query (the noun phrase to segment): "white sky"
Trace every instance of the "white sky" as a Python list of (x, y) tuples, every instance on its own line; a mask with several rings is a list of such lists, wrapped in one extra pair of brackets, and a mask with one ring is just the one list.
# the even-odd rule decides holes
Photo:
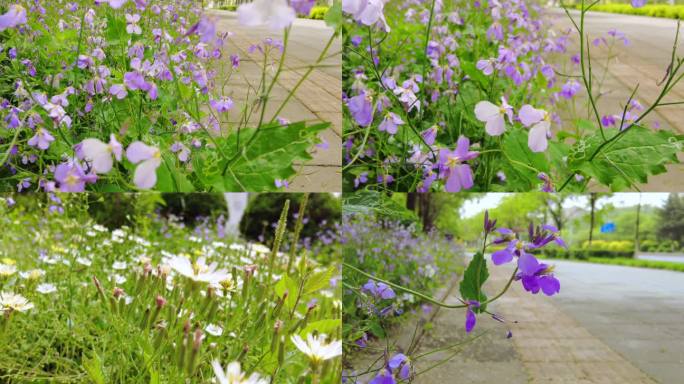
[[(612, 203), (616, 207), (634, 206), (638, 204), (640, 196), (642, 204), (657, 207), (663, 207), (669, 193), (616, 193), (609, 198), (604, 198), (600, 200), (598, 205), (602, 206), (608, 203)], [(464, 218), (472, 217), (486, 209), (491, 209), (497, 207), (505, 196), (510, 195), (510, 193), (489, 193), (480, 199), (467, 200), (461, 209), (461, 213)], [(571, 199), (567, 202), (567, 207), (579, 207), (586, 208), (588, 203), (585, 195), (580, 197)]]

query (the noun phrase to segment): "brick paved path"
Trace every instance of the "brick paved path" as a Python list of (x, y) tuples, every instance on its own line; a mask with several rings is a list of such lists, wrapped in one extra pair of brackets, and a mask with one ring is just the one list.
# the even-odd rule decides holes
[[(305, 164), (296, 164), (295, 168), (301, 172), (290, 184), (290, 191), (309, 191), (313, 192), (332, 191), (341, 191), (341, 128), (342, 124), (341, 103), (341, 55), (334, 55), (323, 62), (321, 67), (314, 70), (306, 81), (302, 84), (279, 116), (293, 121), (330, 122), (332, 127), (320, 135), (328, 144), (328, 148), (312, 148), (313, 159)], [(314, 64), (332, 34), (332, 29), (328, 28), (323, 21), (296, 19), (290, 34), (284, 70), (272, 92), (272, 97), (266, 109), (266, 119), (272, 118), (275, 111), (307, 69), (303, 67)], [(248, 90), (258, 86), (262, 70), (262, 56), (258, 51), (252, 54), (247, 51), (250, 45), (258, 43), (267, 37), (282, 39), (282, 31), (274, 32), (266, 28), (255, 28), (243, 27), (238, 23), (235, 13), (224, 11), (210, 11), (218, 20), (217, 24), (219, 31), (228, 31), (235, 34), (228, 40), (228, 52), (239, 54), (242, 60), (239, 75), (231, 80), (226, 90), (227, 94), (232, 94), (235, 101), (244, 103)], [(340, 52), (341, 47), (339, 37), (328, 50), (328, 55)], [(252, 122), (258, 121), (258, 113), (253, 113)], [(253, 100), (253, 92), (249, 98)]]

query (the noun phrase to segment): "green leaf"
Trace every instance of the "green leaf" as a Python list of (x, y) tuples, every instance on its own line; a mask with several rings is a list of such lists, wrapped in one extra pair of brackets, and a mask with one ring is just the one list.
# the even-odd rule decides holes
[(511, 172), (506, 172), (510, 179), (510, 183), (514, 184), (518, 184), (526, 190), (534, 190), (539, 183), (537, 176), (539, 172), (549, 173), (549, 166), (545, 154), (532, 152), (529, 148), (527, 142), (527, 131), (523, 130), (518, 130), (506, 134), (502, 144), (502, 148), (509, 163)]
[(328, 11), (325, 16), (325, 24), (337, 31), (339, 27), (343, 22), (341, 1), (339, 0), (334, 1), (332, 7)]
[(286, 291), (288, 295), (285, 301), (285, 306), (291, 310), (296, 304), (298, 292), (299, 290), (298, 285), (293, 279), (286, 275), (284, 275), (276, 285), (274, 289), (278, 296), (282, 298)]
[(482, 305), (478, 308), (474, 308), (474, 311), (478, 313), (486, 309), (486, 305), (483, 304), (487, 299), (486, 295), (482, 292), (482, 287), (489, 276), (486, 261), (481, 252), (477, 252), (469, 264), (464, 273), (462, 281), (460, 283), (460, 291), (461, 295), (464, 300), (478, 300)]
[(418, 221), (414, 212), (408, 210), (384, 194), (376, 191), (361, 191), (351, 194), (345, 194), (344, 201), (342, 206), (343, 214), (347, 215), (356, 214), (373, 214), (381, 218), (400, 222), (407, 225)]
[[(600, 152), (593, 160), (589, 161), (590, 157), (604, 141), (598, 132), (573, 146), (569, 159), (569, 165), (572, 169), (594, 178), (614, 191), (620, 190), (631, 187), (638, 183), (644, 183), (648, 182), (648, 176), (662, 173), (666, 171), (665, 165), (678, 163), (677, 154), (682, 149), (682, 140), (671, 133), (666, 131), (655, 131), (639, 126), (633, 126), (623, 133), (611, 143), (603, 147)], [(606, 137), (611, 138), (620, 133), (617, 129), (605, 129)]]
[[(330, 123), (319, 123), (307, 126), (304, 121), (283, 126), (278, 125), (262, 126), (249, 146), (227, 170), (225, 177), (220, 174), (214, 175), (209, 180), (211, 185), (215, 186), (218, 191), (248, 191), (253, 192), (276, 190), (275, 179), (287, 180), (297, 175), (293, 163), (306, 161), (312, 158), (309, 152), (312, 146), (319, 141), (318, 134), (329, 127)], [(224, 153), (235, 153), (238, 138), (237, 132), (230, 135), (224, 142), (222, 146)], [(240, 145), (242, 148), (255, 132), (255, 129), (243, 129), (240, 133)], [(225, 167), (226, 161), (222, 159), (219, 165), (221, 170)]]
[(330, 335), (337, 334), (340, 329), (342, 325), (341, 319), (328, 319), (326, 320), (321, 320), (309, 323), (307, 325), (300, 333), (300, 336), (304, 337), (308, 334), (312, 333), (316, 330), (319, 334), (323, 334)]
[(83, 366), (87, 373), (89, 378), (96, 384), (105, 384), (105, 377), (103, 371), (102, 361), (97, 353), (94, 353), (91, 359), (85, 358), (83, 360)]
[(304, 293), (307, 294), (312, 293), (330, 286), (330, 280), (334, 275), (336, 271), (336, 267), (332, 266), (327, 270), (322, 272), (316, 273), (309, 277), (306, 282), (304, 288)]

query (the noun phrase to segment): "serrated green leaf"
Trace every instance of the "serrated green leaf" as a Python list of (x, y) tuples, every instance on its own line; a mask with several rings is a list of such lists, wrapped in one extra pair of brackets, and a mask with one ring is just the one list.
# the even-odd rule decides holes
[[(589, 158), (603, 142), (601, 135), (597, 133), (575, 145), (569, 160), (570, 167), (594, 178), (614, 191), (625, 189), (630, 187), (637, 183), (647, 183), (649, 175), (655, 175), (666, 171), (665, 164), (678, 163), (677, 154), (682, 149), (682, 141), (671, 133), (664, 131), (655, 131), (639, 126), (633, 126), (612, 143), (605, 146), (593, 160), (589, 161)], [(611, 138), (618, 134), (618, 129), (605, 129), (606, 137)]]
[[(275, 179), (287, 180), (297, 174), (293, 164), (298, 161), (306, 161), (312, 158), (309, 152), (312, 146), (319, 141), (318, 134), (329, 127), (330, 123), (319, 123), (307, 126), (304, 121), (283, 126), (278, 125), (264, 126), (260, 129), (257, 135), (245, 152), (229, 167), (225, 176), (221, 181), (219, 191), (248, 191), (252, 192), (271, 191), (276, 189)], [(222, 146), (226, 153), (234, 153), (237, 142), (237, 133), (233, 133), (227, 138)], [(240, 139), (242, 144), (254, 134), (255, 129), (243, 129), (240, 133)], [(213, 180), (212, 185), (218, 186), (217, 180)], [(218, 166), (222, 169), (225, 161)], [(214, 178), (221, 178), (220, 174)]]
[(461, 295), (464, 300), (478, 300), (482, 305), (478, 308), (474, 308), (475, 312), (480, 312), (486, 309), (486, 305), (483, 304), (487, 299), (486, 295), (482, 292), (482, 287), (488, 278), (489, 276), (486, 261), (481, 252), (477, 252), (473, 257), (465, 271), (461, 282), (460, 283), (460, 291)]

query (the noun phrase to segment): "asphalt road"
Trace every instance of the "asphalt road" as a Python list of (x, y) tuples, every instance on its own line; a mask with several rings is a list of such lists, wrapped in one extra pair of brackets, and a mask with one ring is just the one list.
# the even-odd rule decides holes
[(669, 271), (564, 261), (554, 261), (557, 276), (561, 282), (561, 293), (554, 297), (554, 304), (567, 314), (574, 318), (591, 333), (653, 378), (664, 384), (682, 383), (684, 375), (684, 273)]

